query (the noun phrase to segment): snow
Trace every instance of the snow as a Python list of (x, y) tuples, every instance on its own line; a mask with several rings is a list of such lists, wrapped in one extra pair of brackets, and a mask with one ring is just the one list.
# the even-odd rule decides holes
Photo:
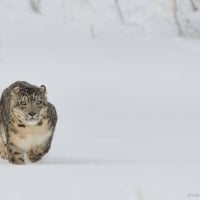
[[(66, 1), (65, 5), (72, 15), (63, 21), (62, 1), (51, 1), (44, 0), (42, 4), (43, 13), (35, 14), (30, 8), (27, 1), (2, 1), (0, 3), (0, 47), (1, 91), (15, 80), (23, 80), (39, 85), (43, 84), (47, 86), (49, 101), (56, 106), (59, 118), (51, 150), (43, 160), (37, 163), (24, 166), (11, 165), (6, 161), (0, 160), (0, 176), (1, 198), (5, 200), (45, 199), (52, 200), (56, 199), (63, 200), (161, 200), (195, 200), (200, 198), (199, 184), (200, 150), (200, 100), (199, 87), (200, 41), (196, 39), (189, 39), (179, 38), (170, 10), (171, 4), (163, 0), (139, 1), (134, 2), (126, 0), (122, 5), (127, 25), (121, 25), (112, 1), (91, 1), (95, 11), (92, 18), (88, 10), (90, 6), (79, 1)], [(134, 3), (136, 12), (131, 13), (131, 7)], [(95, 31), (95, 39), (91, 34), (91, 26)], [(79, 14), (80, 9), (83, 13)]]

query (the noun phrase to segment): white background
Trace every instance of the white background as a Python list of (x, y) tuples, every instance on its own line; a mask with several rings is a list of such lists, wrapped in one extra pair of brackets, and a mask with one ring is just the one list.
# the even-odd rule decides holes
[[(0, 165), (0, 199), (7, 200), (45, 199), (76, 200), (172, 200), (200, 199), (200, 92), (200, 42), (189, 34), (184, 38), (179, 37), (173, 15), (171, 2), (155, 0), (120, 1), (126, 23), (122, 25), (114, 3), (110, 0), (98, 1), (75, 1), (43, 0), (41, 6), (41, 11), (38, 15), (31, 8), (28, 1), (0, 0), (0, 87), (1, 91), (15, 81), (24, 80), (37, 85), (46, 84), (48, 91), (48, 99), (56, 106), (59, 118), (51, 150), (47, 156), (39, 163), (25, 166), (10, 165), (7, 161), (1, 160)], [(195, 19), (190, 28), (184, 30), (190, 33), (197, 25), (199, 12), (193, 14), (188, 2), (184, 0), (181, 4), (180, 14), (187, 19)]]

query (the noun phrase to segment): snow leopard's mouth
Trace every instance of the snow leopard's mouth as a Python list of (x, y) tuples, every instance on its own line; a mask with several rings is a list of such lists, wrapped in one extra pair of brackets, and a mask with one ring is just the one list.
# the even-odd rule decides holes
[(35, 125), (40, 121), (38, 120), (33, 119), (31, 120), (27, 120), (26, 123), (28, 125)]
[(39, 117), (28, 117), (30, 118), (26, 119), (26, 124), (29, 125), (36, 125), (39, 121)]

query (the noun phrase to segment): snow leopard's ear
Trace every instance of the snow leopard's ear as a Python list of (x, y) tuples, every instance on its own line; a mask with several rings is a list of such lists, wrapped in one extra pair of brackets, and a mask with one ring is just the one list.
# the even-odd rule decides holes
[(12, 93), (14, 94), (18, 94), (20, 92), (20, 88), (21, 87), (18, 86), (14, 87)]
[(15, 86), (11, 91), (11, 95), (12, 97), (16, 97), (20, 92), (20, 87), (19, 86)]
[(45, 85), (41, 85), (39, 88), (39, 89), (42, 94), (46, 94), (46, 86)]

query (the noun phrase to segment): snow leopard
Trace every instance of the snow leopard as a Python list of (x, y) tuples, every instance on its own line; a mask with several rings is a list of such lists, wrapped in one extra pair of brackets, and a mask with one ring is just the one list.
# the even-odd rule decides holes
[(49, 150), (51, 146), (53, 136), (57, 121), (57, 114), (55, 106), (47, 101), (46, 88), (43, 84), (39, 87), (36, 86), (24, 81), (17, 81), (4, 90), (1, 97), (0, 102), (0, 156), (5, 159), (14, 164), (22, 164), (33, 163), (40, 160)]

